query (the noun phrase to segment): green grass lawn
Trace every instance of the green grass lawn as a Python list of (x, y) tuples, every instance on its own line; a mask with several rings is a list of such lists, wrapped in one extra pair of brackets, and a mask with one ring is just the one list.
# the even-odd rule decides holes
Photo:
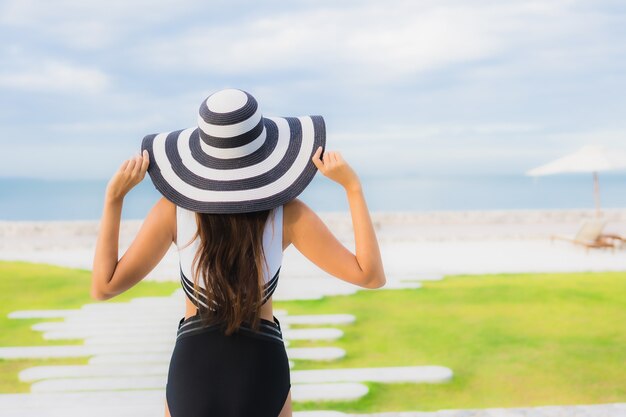
[[(293, 302), (274, 302), (275, 308), (285, 308), (290, 314), (351, 313), (358, 317), (354, 324), (341, 326), (345, 333), (343, 338), (327, 344), (344, 348), (348, 354), (342, 361), (322, 365), (297, 361), (295, 369), (376, 366), (444, 365), (454, 370), (454, 378), (446, 384), (369, 384), (370, 393), (359, 402), (295, 403), (294, 410), (329, 409), (350, 412), (371, 412), (457, 408), (520, 407), (532, 405), (606, 403), (626, 400), (626, 277), (625, 273), (568, 273), (564, 274), (519, 274), (447, 277), (440, 282), (424, 282), (422, 289), (402, 290), (363, 290), (354, 295), (330, 297), (325, 299)], [(312, 344), (291, 342), (293, 347)]]
[[(626, 329), (626, 273), (569, 273), (565, 274), (521, 274), (447, 277), (441, 281), (423, 283), (423, 288), (408, 290), (363, 290), (354, 295), (329, 297), (321, 300), (282, 302), (274, 301), (274, 308), (286, 309), (290, 314), (352, 313), (357, 317), (356, 323), (339, 326), (345, 333), (344, 338), (331, 342), (291, 342), (290, 346), (336, 346), (344, 348), (348, 354), (342, 360), (325, 363), (297, 361), (295, 369), (392, 366), (441, 365), (451, 368), (455, 375), (450, 382), (442, 384), (367, 384), (371, 391), (359, 401), (294, 403), (294, 410), (329, 409), (351, 412), (375, 412), (401, 410), (432, 410), (450, 408), (516, 407), (553, 404), (587, 404), (625, 401)], [(7, 314), (13, 310), (50, 308), (77, 308), (86, 303), (98, 302), (89, 298), (90, 271), (14, 262), (0, 262), (0, 346), (53, 344), (29, 327), (40, 320), (7, 319)], [(17, 382), (18, 371), (33, 365), (64, 363), (87, 363), (87, 358), (74, 360), (34, 361), (0, 361), (0, 392), (27, 392), (29, 385)], [(178, 287), (178, 283), (141, 282), (135, 288), (105, 303), (119, 302), (146, 295), (169, 295)]]

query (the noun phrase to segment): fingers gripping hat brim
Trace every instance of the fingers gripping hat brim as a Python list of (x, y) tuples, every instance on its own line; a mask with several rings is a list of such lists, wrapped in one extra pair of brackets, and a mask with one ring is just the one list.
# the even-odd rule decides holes
[(193, 211), (207, 213), (234, 213), (260, 211), (277, 207), (297, 197), (312, 180), (318, 169), (311, 160), (318, 146), (325, 148), (326, 132), (323, 116), (304, 116), (300, 117), (273, 117), (261, 118), (265, 130), (255, 140), (247, 142), (234, 153), (227, 147), (210, 146), (201, 139), (202, 131), (196, 127), (165, 133), (146, 135), (142, 141), (141, 148), (148, 151), (150, 161), (148, 171), (150, 177), (158, 191), (169, 200), (179, 206)]

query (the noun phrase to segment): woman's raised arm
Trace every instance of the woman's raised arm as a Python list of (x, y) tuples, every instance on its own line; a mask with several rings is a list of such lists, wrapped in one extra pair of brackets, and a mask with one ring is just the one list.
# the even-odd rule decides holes
[(107, 185), (103, 211), (94, 257), (92, 271), (91, 297), (98, 300), (106, 300), (127, 290), (144, 278), (158, 263), (166, 253), (172, 243), (175, 231), (175, 205), (162, 197), (153, 207), (144, 221), (136, 238), (122, 257), (118, 261), (118, 252), (119, 232), (123, 200), (126, 194), (144, 178), (149, 162), (148, 153), (144, 151), (144, 155), (125, 161)]
[(306, 257), (322, 269), (336, 277), (366, 288), (381, 288), (386, 282), (385, 275), (378, 243), (359, 179), (355, 173), (338, 152), (326, 152), (323, 162), (319, 157), (322, 148), (319, 148), (312, 159), (322, 174), (343, 186), (349, 202), (355, 241), (355, 254), (348, 250), (330, 231), (316, 213), (303, 202), (297, 198), (287, 204), (287, 224), (289, 237), (294, 246)]

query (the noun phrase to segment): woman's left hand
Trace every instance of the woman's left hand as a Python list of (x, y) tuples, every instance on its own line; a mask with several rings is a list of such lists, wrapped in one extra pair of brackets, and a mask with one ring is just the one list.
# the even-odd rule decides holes
[(149, 163), (149, 158), (147, 150), (144, 150), (142, 155), (139, 155), (124, 161), (118, 171), (116, 172), (107, 185), (106, 192), (107, 198), (116, 199), (123, 199), (126, 194), (135, 186), (141, 182), (145, 176)]

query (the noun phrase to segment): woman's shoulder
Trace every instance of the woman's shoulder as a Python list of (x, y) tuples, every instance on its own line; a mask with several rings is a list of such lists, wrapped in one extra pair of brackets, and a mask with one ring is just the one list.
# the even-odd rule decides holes
[(146, 217), (145, 221), (150, 218), (155, 220), (155, 224), (159, 224), (159, 227), (164, 227), (169, 231), (172, 236), (172, 240), (176, 241), (177, 228), (176, 227), (176, 220), (177, 206), (165, 197), (161, 196), (154, 204)]
[(284, 229), (291, 230), (293, 226), (317, 216), (317, 214), (303, 201), (298, 198), (294, 198), (283, 205), (283, 225)]
[(283, 213), (284, 223), (292, 222), (304, 213), (311, 209), (307, 204), (298, 198), (294, 198), (288, 202), (283, 205)]

